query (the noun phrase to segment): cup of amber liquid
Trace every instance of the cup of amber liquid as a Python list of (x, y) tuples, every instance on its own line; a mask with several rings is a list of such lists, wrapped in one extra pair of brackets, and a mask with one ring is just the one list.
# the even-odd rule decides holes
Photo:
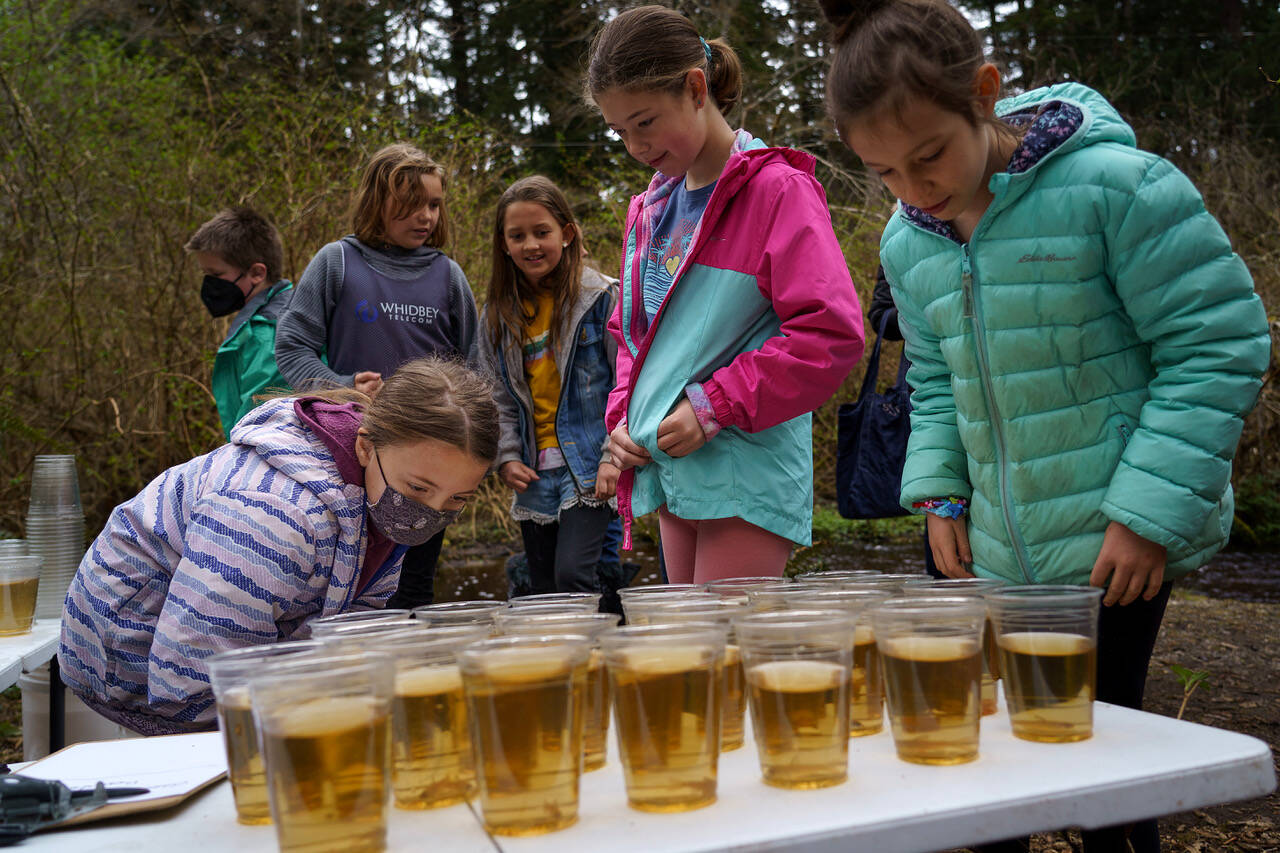
[(797, 595), (790, 601), (795, 608), (840, 610), (849, 614), (855, 623), (850, 684), (850, 737), (868, 736), (882, 731), (884, 715), (882, 666), (868, 612), (871, 608), (892, 597), (892, 593), (879, 588), (830, 588)]
[(610, 719), (611, 693), (603, 652), (598, 646), (597, 637), (603, 632), (617, 625), (621, 617), (617, 614), (594, 612), (546, 612), (546, 606), (531, 606), (510, 609), (498, 614), (496, 622), (500, 634), (509, 636), (557, 634), (580, 634), (591, 640), (593, 645), (588, 663), (585, 700), (585, 717), (583, 737), (583, 772), (590, 772), (604, 767), (607, 759), (607, 739)]
[(889, 719), (898, 757), (911, 763), (939, 765), (961, 764), (977, 759), (981, 710), (982, 634), (986, 608), (981, 599), (962, 596), (892, 598), (868, 611), (882, 662)]
[(459, 659), (476, 763), (480, 806), (486, 830), (496, 835), (515, 836), (539, 835), (568, 827), (577, 821), (579, 784), (582, 763), (586, 681), (592, 642), (582, 635), (500, 636), (476, 642), (460, 652)]
[(1096, 691), (1097, 627), (1103, 590), (1087, 586), (1044, 586), (1008, 587), (986, 595), (996, 635), (1007, 707), (1014, 736), (1022, 739), (1041, 742), (1072, 742), (1088, 739), (1093, 734), (1093, 703)]
[(688, 811), (708, 806), (716, 801), (720, 729), (719, 698), (726, 630), (709, 622), (677, 624), (630, 626), (603, 633), (600, 639), (609, 672), (617, 721), (619, 747), (630, 807), (654, 813)]
[[(902, 595), (907, 596), (919, 595), (938, 596), (969, 596), (981, 598), (987, 593), (1000, 589), (1006, 583), (1000, 579), (972, 578), (915, 580), (904, 585)], [(998, 711), (997, 683), (1000, 679), (999, 657), (993, 624), (989, 614), (983, 628), (983, 667), (981, 683), (982, 716), (994, 715)]]
[(14, 554), (0, 555), (0, 636), (12, 636), (30, 633), (33, 624), (39, 588), (41, 556)]
[(319, 641), (299, 641), (247, 647), (219, 653), (208, 659), (208, 668), (228, 762), (228, 772), (239, 823), (251, 825), (269, 824), (271, 820), (259, 731), (252, 712), (249, 681), (272, 663), (315, 653), (325, 647)]
[[(377, 624), (389, 624), (394, 623), (404, 625), (413, 624), (411, 613), (406, 609), (385, 609), (383, 610), (370, 610), (350, 611), (312, 619), (307, 622), (313, 638), (321, 638), (336, 631)], [(428, 623), (420, 622), (418, 627), (423, 627)]]
[(813, 789), (841, 784), (848, 779), (849, 694), (854, 636), (854, 619), (840, 611), (784, 610), (752, 613), (735, 620), (734, 626), (742, 653), (750, 711), (764, 783), (790, 789)]
[(745, 677), (742, 665), (740, 648), (732, 629), (732, 619), (747, 612), (746, 594), (735, 597), (721, 596), (720, 600), (669, 600), (638, 603), (633, 606), (634, 617), (633, 624), (664, 624), (698, 622), (710, 622), (720, 626), (727, 632), (720, 683), (721, 731), (719, 748), (721, 753), (732, 751), (743, 747), (745, 739), (744, 726), (746, 711)]
[(375, 653), (329, 654), (327, 650), (293, 660), (268, 661), (249, 683), (253, 712), (259, 726), (269, 802), (279, 848), (286, 853), (341, 853), (382, 851), (387, 848), (387, 808), (391, 794), (390, 753), (390, 725), (394, 680), (393, 662), (388, 656)]

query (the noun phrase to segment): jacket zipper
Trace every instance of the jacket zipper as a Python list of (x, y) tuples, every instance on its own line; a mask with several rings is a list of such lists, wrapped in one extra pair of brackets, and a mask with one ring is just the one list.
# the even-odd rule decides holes
[(1011, 487), (1009, 482), (1008, 457), (1002, 422), (991, 381), (984, 325), (981, 314), (977, 309), (978, 289), (973, 272), (970, 247), (977, 230), (967, 243), (962, 245), (962, 280), (965, 302), (964, 313), (971, 321), (982, 388), (987, 403), (993, 438), (995, 442), (998, 467), (998, 480), (1001, 499), (1001, 510), (1020, 570), (1027, 585), (1035, 583), (1026, 547), (1014, 518)]

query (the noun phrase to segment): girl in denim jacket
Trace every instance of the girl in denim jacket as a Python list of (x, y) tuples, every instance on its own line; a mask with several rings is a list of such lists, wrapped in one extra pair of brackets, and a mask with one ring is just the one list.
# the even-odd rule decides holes
[(547, 178), (535, 176), (516, 181), (500, 198), (496, 211), (493, 244), (493, 267), (479, 348), (482, 362), (496, 379), (495, 397), (502, 425), (497, 465), (502, 481), (516, 492), (511, 516), (520, 523), (534, 592), (597, 591), (596, 571), (606, 531), (614, 515), (608, 500), (618, 473), (603, 452), (607, 439), (603, 415), (614, 377), (615, 344), (605, 328), (617, 295), (611, 281), (584, 265), (581, 235), (564, 194)]

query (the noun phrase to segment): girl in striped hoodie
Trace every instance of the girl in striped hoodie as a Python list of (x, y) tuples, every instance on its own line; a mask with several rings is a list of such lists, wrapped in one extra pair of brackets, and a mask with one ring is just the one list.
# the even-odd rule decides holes
[(85, 556), (65, 600), (59, 665), (66, 685), (97, 712), (142, 734), (165, 734), (213, 729), (216, 714), (204, 660), (224, 650), (308, 636), (310, 619), (345, 611), (382, 607), (397, 588), (403, 554), (453, 522), (497, 455), (498, 421), (490, 383), (458, 364), (425, 358), (406, 363), (388, 379), (374, 401), (351, 389), (271, 400), (246, 415), (233, 430), (230, 444), (162, 473), (137, 496), (116, 508)]

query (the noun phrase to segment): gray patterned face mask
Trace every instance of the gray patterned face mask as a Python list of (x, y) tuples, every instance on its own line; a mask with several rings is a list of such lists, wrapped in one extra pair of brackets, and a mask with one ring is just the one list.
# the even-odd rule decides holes
[(375, 458), (384, 482), (384, 491), (376, 503), (367, 503), (369, 517), (380, 531), (397, 544), (416, 546), (426, 542), (458, 518), (460, 510), (440, 511), (414, 501), (391, 487), (388, 483), (375, 450)]

